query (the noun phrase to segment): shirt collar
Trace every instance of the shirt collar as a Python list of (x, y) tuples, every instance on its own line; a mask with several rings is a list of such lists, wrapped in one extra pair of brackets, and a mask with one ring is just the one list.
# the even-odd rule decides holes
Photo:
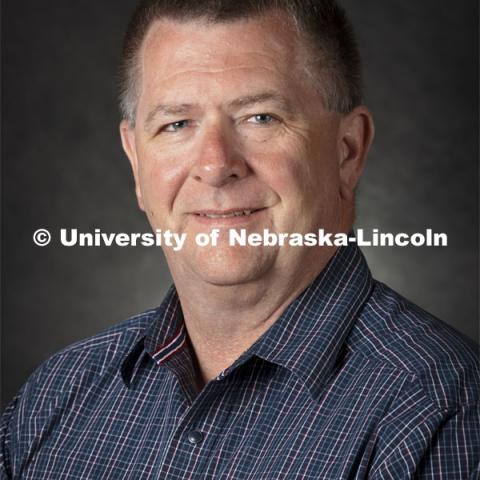
[(253, 354), (268, 361), (282, 366), (293, 372), (309, 389), (315, 398), (322, 390), (328, 377), (331, 372), (360, 311), (370, 295), (373, 284), (371, 275), (363, 255), (355, 244), (339, 248), (326, 267), (298, 298), (292, 302), (274, 324), (250, 349)]
[(124, 360), (121, 366), (121, 376), (126, 386), (129, 387), (142, 362), (146, 355), (160, 365), (184, 349), (187, 340), (183, 316), (178, 296), (173, 284), (169, 289), (162, 303), (157, 308), (153, 317), (140, 339), (136, 341)]
[[(326, 267), (298, 298), (290, 304), (275, 323), (230, 367), (224, 371), (224, 375), (254, 355), (291, 371), (307, 386), (314, 397), (319, 394), (329, 374), (332, 370), (359, 312), (369, 296), (372, 288), (372, 277), (362, 253), (355, 244), (339, 248)], [(122, 365), (122, 377), (128, 386), (139, 365), (142, 353), (146, 352), (160, 365), (184, 352), (187, 340), (182, 311), (176, 290), (173, 285), (167, 293), (164, 300), (157, 310), (154, 320), (146, 330), (143, 338), (134, 347)], [(189, 358), (182, 354), (183, 360)]]
[(158, 316), (156, 321), (146, 330), (145, 345), (145, 349), (158, 364), (162, 364), (179, 352), (186, 346), (186, 332), (180, 302), (175, 288), (172, 284), (164, 300), (158, 309)]

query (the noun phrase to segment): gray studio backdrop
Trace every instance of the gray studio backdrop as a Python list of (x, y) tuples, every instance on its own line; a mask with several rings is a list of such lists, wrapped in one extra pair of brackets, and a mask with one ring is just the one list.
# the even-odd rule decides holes
[[(117, 131), (116, 69), (123, 32), (135, 2), (131, 0), (42, 0), (4, 0), (2, 24), (2, 334), (2, 407), (7, 403), (36, 366), (62, 347), (158, 304), (171, 281), (161, 252), (153, 248), (65, 248), (56, 239), (44, 249), (33, 245), (32, 234), (39, 227), (49, 228), (56, 237), (60, 228), (77, 228), (81, 231), (146, 232), (150, 228), (137, 207), (128, 163), (122, 152)], [(469, 0), (454, 3), (444, 0), (344, 0), (356, 27), (364, 62), (366, 98), (376, 120), (377, 136), (359, 192), (357, 227), (411, 233), (429, 228), (448, 234), (448, 248), (364, 248), (375, 276), (472, 338), (478, 338), (478, 278), (477, 1)]]

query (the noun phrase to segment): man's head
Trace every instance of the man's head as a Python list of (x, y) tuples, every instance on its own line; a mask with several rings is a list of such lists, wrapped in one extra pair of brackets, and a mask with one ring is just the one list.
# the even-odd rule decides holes
[(333, 0), (155, 0), (143, 0), (139, 4), (129, 24), (124, 41), (120, 79), (120, 105), (123, 118), (134, 124), (141, 79), (140, 54), (142, 43), (149, 28), (155, 20), (164, 19), (183, 21), (203, 20), (207, 23), (226, 23), (253, 18), (276, 11), (286, 13), (295, 27), (297, 36), (309, 47), (309, 62), (304, 73), (317, 77), (323, 95), (326, 108), (333, 111), (347, 113), (362, 103), (361, 67), (359, 54), (351, 25), (343, 9)]
[[(125, 47), (124, 116), (121, 126), (122, 141), (133, 168), (139, 205), (146, 213), (153, 228), (187, 234), (187, 244), (181, 252), (164, 251), (175, 281), (199, 279), (214, 285), (236, 285), (282, 275), (294, 282), (307, 274), (317, 273), (333, 253), (327, 249), (288, 247), (230, 247), (227, 242), (228, 228), (244, 229), (248, 232), (301, 233), (315, 232), (320, 228), (333, 233), (347, 231), (353, 224), (353, 196), (373, 134), (373, 127), (369, 113), (360, 103), (358, 57), (349, 26), (341, 10), (332, 2), (238, 2), (195, 2), (171, 1), (148, 1), (137, 14), (129, 30)], [(210, 232), (213, 228), (220, 228), (221, 236), (218, 247), (199, 247), (194, 240), (198, 233)]]

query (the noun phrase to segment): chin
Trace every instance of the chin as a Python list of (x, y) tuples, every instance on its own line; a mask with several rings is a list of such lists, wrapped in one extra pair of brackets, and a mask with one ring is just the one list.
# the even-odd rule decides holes
[(223, 248), (208, 249), (196, 256), (195, 260), (192, 264), (192, 268), (198, 276), (204, 281), (213, 285), (220, 286), (230, 286), (243, 284), (252, 282), (266, 275), (273, 265), (275, 257), (275, 252), (270, 249), (270, 251), (258, 247)]

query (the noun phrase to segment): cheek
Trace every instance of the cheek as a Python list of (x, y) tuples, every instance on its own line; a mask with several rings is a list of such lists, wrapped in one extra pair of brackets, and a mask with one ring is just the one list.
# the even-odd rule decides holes
[(318, 197), (335, 183), (335, 171), (333, 167), (334, 162), (326, 159), (323, 153), (316, 152), (314, 156), (305, 149), (300, 148), (293, 151), (288, 149), (262, 157), (257, 157), (256, 168), (258, 176), (278, 194), (284, 203), (303, 203), (308, 201), (313, 197)]
[(269, 187), (277, 193), (281, 201), (277, 219), (279, 228), (288, 230), (309, 231), (316, 227), (329, 224), (330, 217), (336, 214), (339, 188), (339, 176), (335, 145), (323, 138), (317, 143), (304, 143), (294, 148), (290, 145), (262, 157), (256, 157), (257, 170), (258, 174)]
[(175, 158), (161, 158), (157, 156), (150, 155), (146, 152), (141, 152), (144, 154), (139, 157), (139, 179), (144, 202), (149, 215), (155, 214), (157, 211), (168, 212), (172, 210), (174, 205), (175, 200), (187, 176), (187, 168)]
[(287, 138), (280, 138), (275, 142), (268, 142), (268, 144), (258, 145), (245, 149), (245, 156), (256, 176), (282, 197), (291, 192), (298, 190), (307, 178), (305, 157), (305, 147), (300, 143)]
[(297, 160), (298, 159), (282, 159), (283, 161), (277, 162), (276, 166), (269, 171), (270, 179), (270, 183), (282, 199), (282, 201), (291, 201), (301, 197), (300, 193), (304, 190), (307, 179), (302, 163)]

